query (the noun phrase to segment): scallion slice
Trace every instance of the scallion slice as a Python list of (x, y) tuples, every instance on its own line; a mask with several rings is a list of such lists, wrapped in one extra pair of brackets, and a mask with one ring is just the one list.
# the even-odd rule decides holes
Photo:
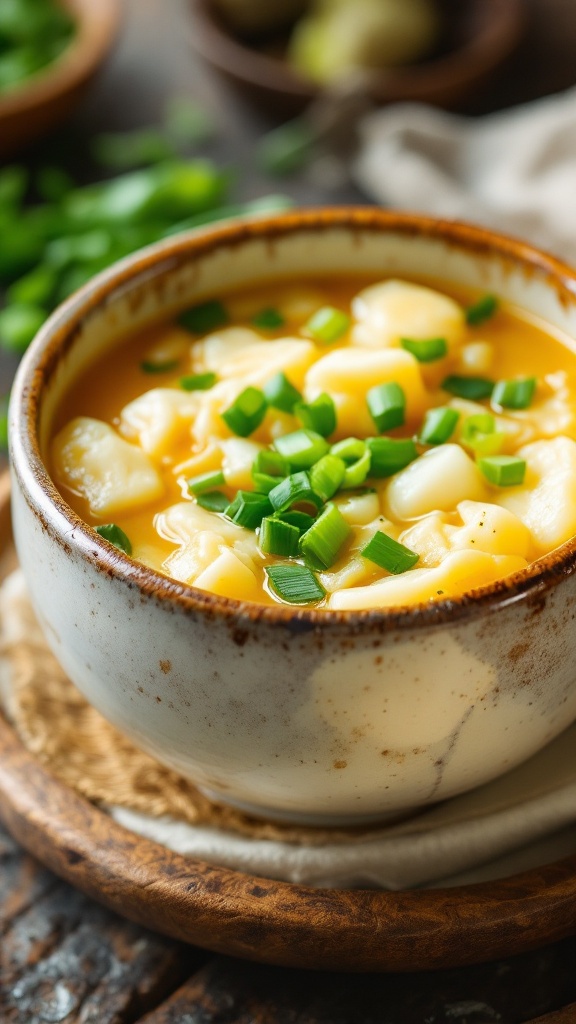
[(419, 559), (419, 555), (381, 531), (377, 531), (368, 543), (361, 551), (362, 556), (395, 575), (402, 573), (414, 567)]
[(437, 407), (427, 411), (423, 424), (418, 435), (418, 439), (421, 443), (431, 445), (439, 445), (448, 441), (454, 430), (459, 419), (460, 415), (456, 410), (448, 407)]
[(286, 321), (280, 311), (273, 307), (266, 307), (255, 314), (252, 318), (252, 324), (256, 327), (267, 330), (271, 330), (279, 328), (283, 326)]
[(526, 461), (516, 456), (497, 455), (479, 459), (477, 465), (490, 483), (500, 487), (521, 485), (524, 480), (526, 469)]
[(151, 374), (159, 374), (172, 372), (178, 368), (179, 364), (178, 360), (171, 359), (162, 361), (144, 360), (140, 362), (140, 368), (144, 373)]
[(302, 423), (304, 427), (312, 430), (326, 438), (336, 430), (337, 418), (335, 403), (331, 396), (326, 393), (322, 393), (310, 403), (299, 402), (294, 407), (293, 412)]
[(344, 312), (334, 307), (326, 306), (316, 311), (305, 324), (304, 329), (313, 339), (325, 344), (333, 343), (343, 336), (349, 328), (351, 318)]
[(369, 476), (379, 478), (391, 476), (404, 468), (417, 458), (418, 452), (413, 439), (398, 439), (386, 437), (366, 438), (366, 443), (371, 459)]
[(132, 555), (132, 546), (130, 540), (124, 531), (115, 524), (111, 523), (100, 525), (95, 527), (96, 532), (110, 543), (123, 552), (128, 555)]
[(330, 454), (334, 455), (341, 459), (347, 465), (351, 465), (362, 457), (366, 449), (366, 444), (363, 440), (353, 437), (349, 437), (333, 444), (330, 450)]
[(387, 382), (371, 388), (367, 393), (366, 400), (370, 414), (378, 430), (382, 433), (402, 425), (405, 420), (406, 397), (402, 387), (395, 382)]
[(278, 484), (278, 477), (263, 473), (258, 472), (253, 465), (251, 473), (252, 478), (256, 491), (260, 493), (267, 494)]
[(182, 389), (189, 392), (197, 390), (208, 390), (213, 387), (217, 380), (217, 375), (211, 371), (206, 373), (191, 375), (186, 375), (180, 378), (179, 384)]
[(330, 502), (325, 507), (321, 514), (301, 538), (299, 544), (301, 554), (314, 568), (327, 569), (335, 562), (341, 549), (351, 532), (351, 528), (336, 505)]
[(269, 499), (266, 495), (254, 492), (239, 490), (234, 499), (225, 510), (225, 515), (238, 525), (253, 530), (260, 526), (262, 519), (272, 513), (272, 506)]
[(272, 407), (291, 414), (295, 405), (302, 400), (302, 395), (297, 389), (288, 379), (283, 372), (279, 372), (270, 379), (263, 387), (263, 391), (268, 403)]
[(371, 463), (371, 457), (370, 452), (366, 446), (363, 453), (356, 461), (346, 466), (343, 484), (343, 488), (348, 489), (357, 488), (363, 484), (369, 474)]
[(297, 564), (284, 565), (278, 564), (264, 567), (268, 577), (272, 591), (282, 600), (290, 604), (307, 604), (319, 601), (325, 597), (326, 592), (314, 574), (308, 567)]
[(259, 544), (263, 553), (274, 554), (286, 557), (294, 557), (298, 554), (299, 546), (300, 532), (297, 527), (273, 516), (263, 518), (261, 523), (259, 539)]
[(224, 513), (230, 504), (229, 498), (221, 491), (215, 490), (213, 491), (205, 492), (198, 495), (196, 499), (198, 505), (207, 510), (217, 513)]
[(517, 409), (524, 409), (530, 406), (536, 387), (536, 377), (497, 382), (492, 393), (492, 399), (493, 403), (504, 408)]
[(494, 315), (498, 307), (498, 300), (493, 294), (486, 294), (466, 310), (466, 321), (470, 326), (474, 326), (480, 324)]
[(329, 453), (311, 467), (309, 475), (312, 488), (324, 501), (328, 501), (338, 490), (343, 483), (347, 466), (344, 461), (337, 456)]
[(447, 355), (448, 347), (446, 339), (441, 337), (427, 339), (419, 339), (401, 338), (401, 346), (415, 357), (419, 362), (426, 363), (438, 360)]
[(288, 461), (278, 453), (268, 448), (260, 451), (257, 456), (253, 465), (253, 471), (276, 477), (282, 478), (288, 475), (290, 471), (290, 467)]
[(322, 506), (323, 502), (321, 497), (314, 492), (308, 473), (301, 471), (287, 477), (268, 493), (268, 498), (275, 511), (284, 512), (298, 505), (310, 506), (316, 511)]
[(177, 322), (186, 329), (196, 334), (205, 334), (229, 323), (229, 315), (223, 304), (218, 300), (209, 300), (193, 307), (180, 314)]
[(290, 510), (279, 513), (275, 513), (275, 517), (297, 528), (300, 535), (304, 534), (312, 525), (315, 521), (315, 517), (301, 511), (295, 510)]
[(225, 479), (222, 470), (210, 471), (192, 478), (187, 481), (187, 486), (190, 493), (196, 496), (203, 493), (216, 489), (220, 486), (225, 484)]
[(292, 469), (299, 470), (310, 468), (314, 464), (328, 452), (329, 446), (324, 437), (314, 431), (307, 429), (301, 429), (282, 436), (274, 440), (274, 449), (287, 460)]
[(230, 407), (221, 414), (222, 418), (232, 432), (241, 437), (246, 437), (253, 433), (262, 422), (267, 410), (267, 401), (262, 391), (253, 387), (248, 387), (239, 395)]
[(454, 395), (454, 396), (473, 401), (477, 401), (491, 396), (495, 385), (494, 381), (481, 377), (471, 377), (455, 375), (450, 375), (444, 379), (441, 385), (442, 389)]
[(491, 456), (499, 453), (505, 440), (505, 434), (496, 431), (494, 417), (488, 413), (471, 415), (462, 422), (461, 439), (463, 444), (472, 449), (477, 456)]

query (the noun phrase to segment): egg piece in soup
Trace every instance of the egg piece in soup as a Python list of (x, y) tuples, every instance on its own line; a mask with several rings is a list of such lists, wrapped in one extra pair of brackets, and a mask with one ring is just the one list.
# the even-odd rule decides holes
[(129, 538), (133, 557), (178, 582), (240, 601), (346, 611), (421, 605), (474, 592), (521, 570), (576, 534), (576, 358), (574, 341), (495, 298), (425, 281), (331, 277), (266, 285), (206, 299), (177, 318), (132, 335), (116, 353), (113, 378), (103, 356), (72, 383), (57, 412), (51, 437), (49, 461), (54, 481), (77, 514), (93, 527), (113, 523)]

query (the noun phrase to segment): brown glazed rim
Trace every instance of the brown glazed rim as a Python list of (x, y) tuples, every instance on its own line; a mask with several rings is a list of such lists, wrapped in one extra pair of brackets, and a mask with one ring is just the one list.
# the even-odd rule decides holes
[(143, 594), (192, 613), (235, 620), (238, 624), (262, 623), (287, 627), (296, 632), (318, 630), (349, 634), (428, 627), (495, 612), (518, 600), (540, 601), (543, 594), (576, 570), (576, 537), (518, 572), (467, 595), (428, 604), (351, 612), (263, 605), (226, 598), (174, 581), (133, 560), (105, 541), (68, 506), (50, 479), (40, 454), (37, 431), (43, 389), (63, 353), (71, 346), (84, 319), (135, 283), (153, 279), (222, 247), (238, 247), (254, 238), (272, 243), (291, 234), (347, 229), (355, 233), (392, 233), (407, 237), (436, 239), (476, 257), (495, 259), (546, 281), (564, 306), (576, 305), (576, 270), (519, 240), (464, 223), (368, 207), (311, 209), (234, 222), (185, 233), (155, 244), (123, 260), (97, 276), (60, 306), (43, 326), (20, 365), (12, 395), (10, 419), (11, 467), (31, 508), (44, 527), (67, 552), (72, 546), (82, 557), (113, 578), (139, 588)]
[(25, 116), (26, 111), (46, 102), (76, 87), (78, 83), (88, 77), (103, 59), (110, 45), (120, 18), (119, 0), (61, 0), (62, 5), (69, 11), (76, 23), (76, 29), (70, 42), (57, 59), (28, 79), (20, 86), (0, 97), (0, 118), (17, 115)]

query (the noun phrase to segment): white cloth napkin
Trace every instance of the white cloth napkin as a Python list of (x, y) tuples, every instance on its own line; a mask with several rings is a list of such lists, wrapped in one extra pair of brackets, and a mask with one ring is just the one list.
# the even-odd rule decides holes
[(357, 182), (372, 199), (388, 206), (480, 223), (523, 238), (576, 264), (576, 88), (529, 104), (476, 119), (453, 115), (419, 104), (393, 105), (370, 114), (362, 121), (360, 151), (351, 170)]

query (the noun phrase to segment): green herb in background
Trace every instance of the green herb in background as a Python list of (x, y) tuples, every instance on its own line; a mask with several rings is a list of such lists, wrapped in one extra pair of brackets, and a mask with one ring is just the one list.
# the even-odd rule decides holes
[(73, 19), (60, 3), (55, 0), (1, 0), (0, 7), (0, 95), (20, 86), (26, 79), (40, 71), (59, 57), (72, 38), (75, 28)]

